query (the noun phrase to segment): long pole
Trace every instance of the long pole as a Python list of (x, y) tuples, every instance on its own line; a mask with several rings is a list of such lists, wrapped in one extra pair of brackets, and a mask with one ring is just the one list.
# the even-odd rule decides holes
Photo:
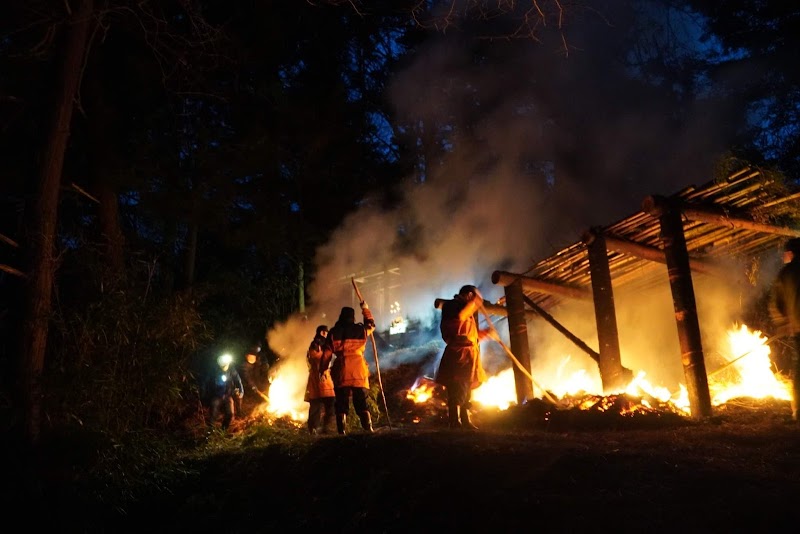
[[(707, 374), (709, 378), (728, 368), (731, 365), (752, 353), (759, 347), (754, 347), (734, 359), (729, 361), (721, 367), (710, 373)], [(764, 341), (763, 345), (768, 345), (778, 337), (776, 334)]]
[(534, 386), (542, 390), (544, 396), (557, 407), (559, 405), (558, 401), (549, 394), (546, 389), (539, 385), (533, 378), (530, 372), (521, 364), (507, 345), (500, 339), (499, 334), (484, 306), (480, 303), (479, 309), (483, 315), (494, 334), (493, 338), (504, 350), (514, 363), (531, 381)]
[[(389, 415), (387, 402), (385, 396), (384, 389), (382, 385), (377, 346), (372, 332), (370, 332), (369, 336), (373, 350), (376, 368), (376, 374), (382, 398), (388, 425), (390, 429), (392, 427)], [(364, 299), (355, 281), (354, 277), (351, 277), (352, 284), (360, 303), (365, 303)]]

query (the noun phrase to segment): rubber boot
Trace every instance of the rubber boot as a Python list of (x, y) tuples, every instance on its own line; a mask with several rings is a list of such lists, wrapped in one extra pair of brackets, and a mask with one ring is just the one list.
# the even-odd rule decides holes
[(346, 435), (346, 414), (336, 414), (336, 422), (337, 430), (338, 434), (342, 435)]
[(318, 432), (318, 423), (315, 418), (315, 414), (310, 414), (307, 421), (307, 425), (308, 431), (310, 435), (316, 435)]
[(469, 411), (466, 407), (462, 406), (460, 409), (461, 421), (461, 427), (467, 430), (479, 430), (470, 420)]
[(373, 428), (372, 424), (371, 415), (369, 411), (359, 413), (359, 417), (362, 427), (366, 432), (371, 433), (373, 432)]
[(323, 419), (322, 432), (324, 434), (330, 434), (333, 430), (335, 415), (331, 413), (326, 412)]
[(461, 424), (459, 421), (458, 405), (452, 404), (448, 404), (448, 425), (450, 429), (461, 429)]

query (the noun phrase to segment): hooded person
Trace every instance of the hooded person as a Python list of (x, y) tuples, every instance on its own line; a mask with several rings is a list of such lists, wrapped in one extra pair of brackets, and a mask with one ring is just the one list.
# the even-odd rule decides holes
[(783, 255), (783, 266), (777, 275), (770, 290), (769, 311), (777, 335), (791, 337), (792, 354), (789, 372), (792, 384), (792, 397), (791, 401), (792, 419), (796, 422), (800, 422), (799, 406), (800, 402), (800, 238), (791, 238), (785, 245)]
[(211, 410), (209, 426), (214, 427), (221, 414), (222, 416), (221, 429), (227, 430), (234, 418), (236, 402), (243, 397), (243, 385), (239, 373), (232, 364), (233, 360), (232, 355), (225, 353), (216, 359), (218, 367), (209, 379), (209, 386), (211, 393)]
[(327, 433), (332, 432), (335, 416), (335, 409), (334, 404), (335, 398), (334, 385), (328, 366), (330, 360), (325, 358), (325, 348), (329, 331), (327, 325), (319, 325), (316, 329), (314, 338), (311, 342), (307, 351), (308, 377), (304, 400), (309, 403), (309, 409), (307, 425), (310, 434), (315, 435), (320, 432)]
[(489, 330), (478, 330), (477, 312), (484, 300), (475, 285), (464, 285), (452, 299), (448, 300), (437, 299), (435, 306), (441, 309), (440, 333), (446, 345), (435, 376), (435, 381), (444, 386), (447, 394), (448, 420), (450, 428), (477, 430), (470, 418), (469, 409), (471, 405), (471, 391), (486, 381), (486, 374), (481, 363), (479, 341), (490, 334)]
[(329, 362), (332, 358), (331, 371), (334, 386), (336, 422), (338, 434), (346, 434), (347, 418), (350, 407), (350, 399), (363, 429), (368, 432), (373, 432), (371, 416), (367, 404), (367, 396), (369, 392), (369, 368), (364, 355), (368, 338), (375, 330), (375, 322), (371, 311), (364, 300), (360, 304), (364, 323), (355, 323), (355, 310), (351, 307), (342, 307), (338, 319), (328, 334), (325, 355), (323, 359), (323, 368), (327, 368)]
[(246, 351), (244, 361), (241, 366), (240, 373), (245, 390), (245, 394), (242, 400), (243, 413), (250, 415), (256, 414), (261, 404), (270, 401), (268, 397), (270, 385), (270, 369), (266, 358), (261, 352), (261, 344), (255, 344)]

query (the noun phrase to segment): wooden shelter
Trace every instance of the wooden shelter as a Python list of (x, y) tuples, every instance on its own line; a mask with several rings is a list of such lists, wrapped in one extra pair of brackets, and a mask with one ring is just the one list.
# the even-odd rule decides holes
[[(526, 316), (534, 313), (564, 334), (598, 363), (604, 390), (613, 391), (629, 382), (632, 374), (621, 363), (613, 290), (623, 288), (645, 289), (663, 281), (663, 263), (667, 266), (685, 378), (693, 417), (700, 418), (711, 415), (711, 405), (692, 277), (697, 272), (730, 278), (738, 275), (720, 267), (720, 260), (731, 258), (756, 258), (783, 245), (788, 237), (800, 237), (800, 192), (783, 184), (775, 174), (747, 167), (699, 187), (691, 186), (668, 197), (653, 195), (643, 199), (641, 210), (609, 226), (591, 228), (576, 242), (533, 265), (525, 273), (493, 272), (492, 282), (504, 287), (505, 297), (496, 304), (486, 306), (490, 313), (508, 316), (511, 349), (522, 365), (531, 369)], [(597, 351), (571, 333), (551, 313), (565, 299), (585, 299), (593, 301), (597, 328)], [(518, 403), (533, 397), (532, 384), (526, 373), (515, 368)]]

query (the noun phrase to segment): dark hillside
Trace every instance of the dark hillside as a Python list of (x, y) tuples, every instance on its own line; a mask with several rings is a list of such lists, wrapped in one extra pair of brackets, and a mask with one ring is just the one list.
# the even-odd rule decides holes
[[(132, 495), (121, 508), (62, 490), (58, 502), (39, 502), (46, 522), (90, 532), (148, 531), (181, 532), (309, 532), (430, 532), (457, 529), (503, 532), (530, 531), (567, 532), (582, 530), (609, 532), (657, 531), (724, 532), (773, 529), (796, 520), (800, 480), (800, 430), (788, 420), (788, 403), (754, 402), (724, 405), (713, 419), (700, 423), (671, 418), (611, 425), (612, 416), (587, 416), (572, 429), (547, 423), (524, 428), (536, 418), (522, 408), (499, 415), (482, 414), (480, 432), (451, 431), (436, 423), (420, 426), (401, 421), (372, 433), (312, 438), (287, 423), (283, 429), (251, 429), (239, 436), (213, 436), (203, 451), (187, 454), (178, 469), (158, 484), (159, 489)], [(585, 423), (592, 418), (608, 423), (605, 429)]]

